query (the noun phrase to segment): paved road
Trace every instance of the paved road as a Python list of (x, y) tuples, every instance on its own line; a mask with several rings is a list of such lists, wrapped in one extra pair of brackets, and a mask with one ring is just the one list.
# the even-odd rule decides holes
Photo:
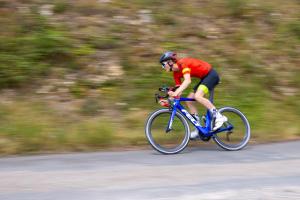
[(32, 156), (0, 159), (0, 200), (120, 200), (146, 200), (150, 199), (169, 200), (195, 200), (228, 199), (232, 200), (239, 199), (255, 200), (300, 199), (300, 141), (282, 143), (250, 146), (241, 151), (233, 152), (224, 151), (215, 146), (209, 146), (189, 148), (181, 154), (169, 156), (161, 155), (151, 150), (143, 151), (132, 151), (70, 154), (58, 155)]

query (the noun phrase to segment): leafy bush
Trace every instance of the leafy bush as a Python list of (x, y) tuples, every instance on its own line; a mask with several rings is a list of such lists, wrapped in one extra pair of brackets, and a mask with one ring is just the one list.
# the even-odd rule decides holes
[(63, 1), (59, 0), (61, 1), (56, 1), (53, 9), (54, 13), (63, 13), (72, 5), (68, 3), (69, 2)]
[(154, 15), (156, 22), (157, 20), (157, 23), (164, 25), (176, 25), (177, 23), (176, 19), (171, 15), (169, 14), (161, 13), (157, 13)]
[(82, 143), (90, 147), (103, 147), (108, 146), (113, 143), (114, 132), (114, 128), (112, 124), (106, 121), (101, 121), (93, 122), (91, 121), (81, 124), (77, 127), (77, 134), (76, 136), (78, 140), (79, 138), (79, 143)]
[(289, 25), (289, 28), (290, 32), (300, 40), (300, 22), (298, 21), (296, 22), (294, 22)]
[[(72, 46), (71, 42), (65, 33), (65, 32), (56, 27), (47, 25), (46, 21), (36, 14), (31, 14), (33, 15), (23, 16), (25, 21), (16, 21), (17, 31), (11, 35), (0, 36), (0, 81), (1, 87), (11, 87), (20, 86), (25, 83), (47, 73), (52, 64), (68, 66), (73, 62), (74, 56), (72, 53)], [(31, 24), (32, 28), (28, 28), (29, 24)]]
[(0, 8), (6, 8), (4, 7), (8, 6), (8, 2), (4, 1), (0, 1)]
[(71, 88), (70, 86), (70, 92), (73, 96), (77, 98), (81, 98), (85, 97), (87, 92), (87, 88), (85, 86), (81, 86), (83, 85), (76, 83), (78, 84), (74, 84)]
[(100, 37), (94, 38), (91, 42), (91, 46), (92, 44), (94, 48), (101, 49), (111, 49), (115, 48), (119, 46), (119, 39), (118, 37), (110, 36), (106, 36), (104, 37)]
[(97, 114), (98, 112), (99, 114), (99, 110), (101, 107), (98, 99), (92, 98), (88, 98), (90, 99), (86, 99), (86, 100), (83, 104), (81, 108), (81, 113), (84, 115), (92, 116)]
[(73, 5), (75, 11), (83, 15), (89, 16), (101, 13), (102, 15), (109, 16), (109, 17), (113, 16), (115, 12), (115, 8), (110, 6), (106, 6), (106, 5), (102, 3), (97, 0), (77, 0)]
[(231, 16), (239, 18), (243, 16), (245, 12), (246, 4), (246, 0), (227, 0), (227, 6), (231, 15)]

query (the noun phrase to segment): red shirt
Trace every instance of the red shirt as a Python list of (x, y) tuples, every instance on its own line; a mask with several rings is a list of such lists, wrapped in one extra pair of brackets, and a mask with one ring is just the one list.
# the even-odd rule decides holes
[(173, 76), (176, 84), (176, 86), (181, 85), (182, 81), (181, 82), (181, 78), (183, 78), (183, 75), (189, 73), (191, 77), (196, 77), (201, 79), (205, 77), (210, 71), (212, 68), (210, 64), (204, 61), (198, 59), (192, 58), (182, 58), (177, 61), (177, 64), (179, 68), (179, 71), (173, 72)]

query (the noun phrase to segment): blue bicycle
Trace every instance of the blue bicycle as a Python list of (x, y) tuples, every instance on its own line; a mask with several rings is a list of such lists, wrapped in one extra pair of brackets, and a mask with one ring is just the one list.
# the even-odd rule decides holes
[[(166, 93), (172, 88), (163, 87), (158, 90), (166, 95), (162, 96), (156, 93), (155, 97), (157, 102), (160, 99), (167, 99), (169, 103), (165, 106), (169, 108), (155, 110), (147, 119), (145, 127), (145, 133), (148, 140), (152, 147), (159, 152), (165, 154), (175, 154), (184, 150), (190, 140), (190, 127), (188, 122), (196, 128), (199, 132), (199, 136), (202, 141), (208, 141), (212, 138), (223, 149), (232, 151), (239, 150), (245, 147), (249, 141), (250, 137), (250, 125), (245, 115), (237, 109), (232, 107), (223, 107), (218, 110), (229, 119), (224, 123), (222, 127), (215, 131), (212, 131), (212, 117), (209, 111), (207, 110), (205, 115), (203, 115), (200, 122), (195, 119), (181, 104), (181, 102), (188, 101), (195, 101), (195, 99), (187, 98), (175, 98), (172, 101)], [(210, 101), (213, 102), (213, 97), (214, 91), (210, 91)]]

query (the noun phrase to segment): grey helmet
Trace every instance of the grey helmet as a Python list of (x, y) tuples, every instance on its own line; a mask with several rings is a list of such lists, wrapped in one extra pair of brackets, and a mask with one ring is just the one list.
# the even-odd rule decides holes
[(168, 51), (164, 53), (160, 58), (160, 63), (163, 64), (163, 62), (167, 61), (168, 60), (173, 60), (175, 63), (177, 60), (177, 55), (176, 53), (171, 51)]

